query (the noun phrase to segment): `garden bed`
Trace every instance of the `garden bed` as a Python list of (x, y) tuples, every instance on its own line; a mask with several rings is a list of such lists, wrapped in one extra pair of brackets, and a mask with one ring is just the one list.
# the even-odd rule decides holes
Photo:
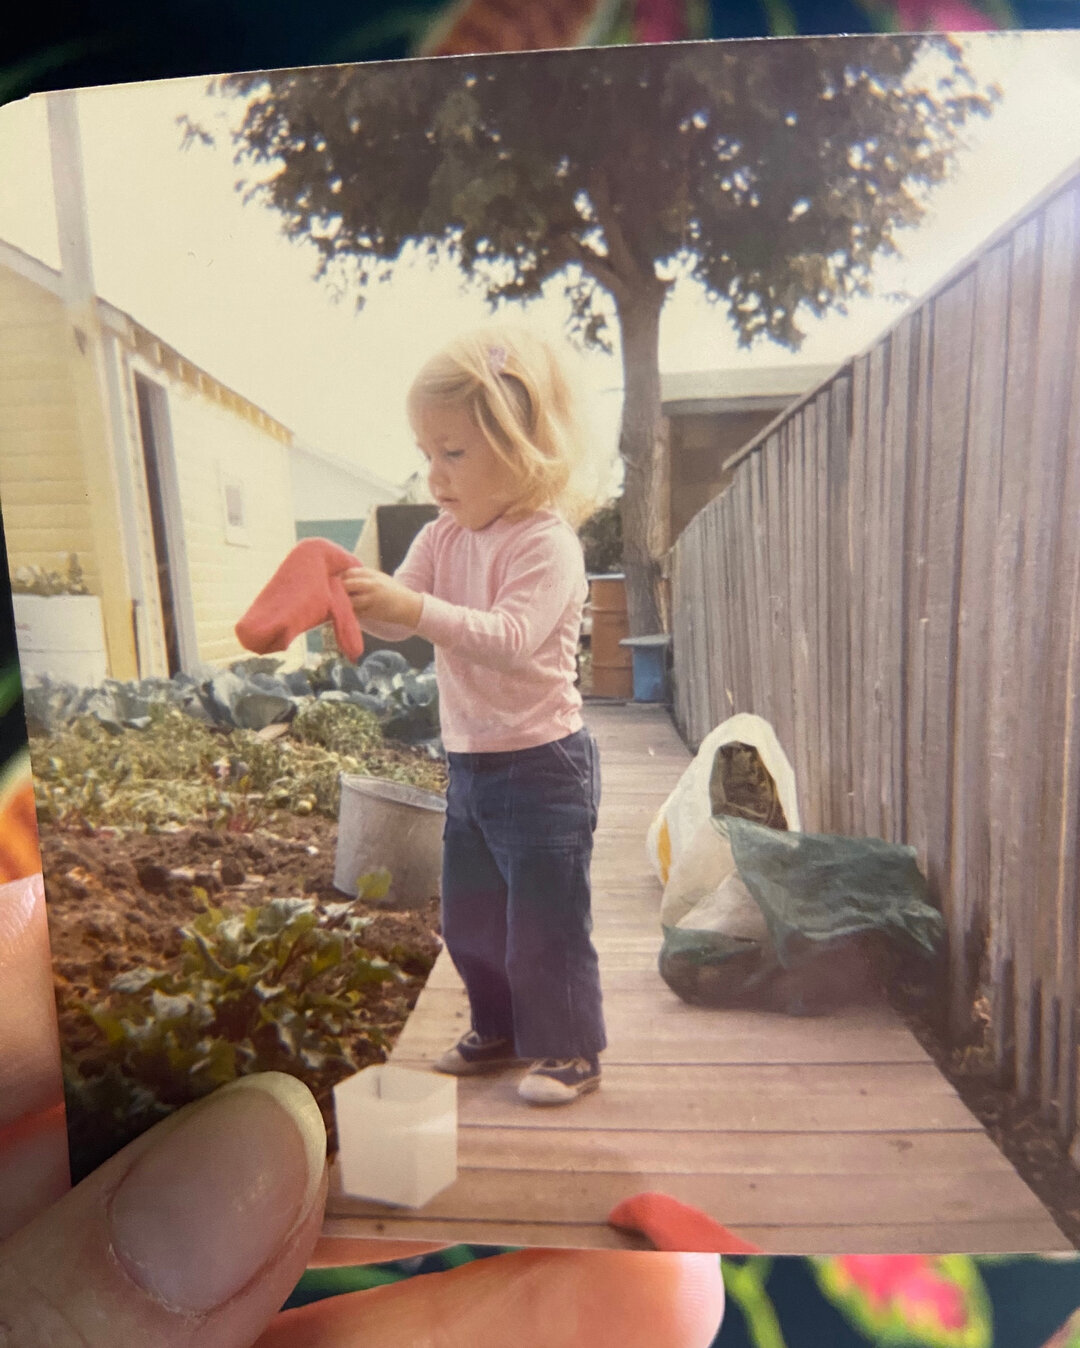
[[(179, 975), (184, 962), (182, 931), (211, 905), (226, 914), (242, 913), (277, 898), (305, 897), (314, 902), (322, 927), (344, 898), (332, 885), (336, 825), (316, 816), (303, 822), (281, 818), (277, 828), (238, 833), (194, 827), (157, 835), (74, 828), (51, 829), (41, 839), (58, 1009), (67, 1078), (73, 1147), (81, 1171), (92, 1167), (130, 1133), (139, 1131), (137, 1115), (127, 1129), (98, 1091), (88, 1093), (80, 1110), (81, 1092), (70, 1090), (73, 1075), (90, 1082), (103, 1078), (110, 1057), (107, 1036), (83, 1008), (117, 1004), (111, 988), (118, 976), (145, 968)], [(368, 984), (339, 1037), (345, 1055), (356, 1068), (384, 1060), (406, 1021), (438, 952), (438, 900), (433, 897), (423, 908), (401, 913), (358, 900), (350, 905), (353, 915), (365, 923), (354, 948), (385, 962), (391, 977)], [(350, 1069), (341, 1061), (312, 1069), (297, 1058), (274, 1064), (306, 1079), (320, 1101), (334, 1147), (331, 1089)], [(164, 1104), (183, 1103), (184, 1081), (166, 1083)], [(95, 1106), (102, 1107), (102, 1117), (89, 1117)]]
[[(47, 683), (30, 700), (31, 744), (61, 1036), (73, 1173), (77, 1179), (160, 1118), (241, 1074), (265, 1070), (287, 1071), (308, 1082), (324, 1112), (331, 1152), (336, 1148), (331, 1088), (350, 1073), (386, 1058), (410, 1012), (439, 950), (437, 897), (403, 912), (383, 904), (391, 876), (378, 870), (360, 880), (357, 895), (343, 895), (333, 887), (340, 774), (383, 777), (438, 792), (445, 789), (446, 766), (430, 736), (433, 712), (423, 676), (400, 673), (371, 657), (375, 671), (329, 670), (346, 687), (315, 690), (298, 677), (287, 686), (265, 671), (229, 671), (206, 683), (112, 684), (87, 694)], [(385, 732), (388, 722), (418, 732), (412, 745)]]

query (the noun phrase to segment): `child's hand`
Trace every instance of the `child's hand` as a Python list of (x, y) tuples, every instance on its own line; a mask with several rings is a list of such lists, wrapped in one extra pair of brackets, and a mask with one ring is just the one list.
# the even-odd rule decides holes
[(381, 572), (367, 568), (359, 568), (344, 572), (342, 578), (356, 616), (362, 620), (366, 618), (402, 626), (415, 630), (420, 620), (423, 602), (421, 596)]

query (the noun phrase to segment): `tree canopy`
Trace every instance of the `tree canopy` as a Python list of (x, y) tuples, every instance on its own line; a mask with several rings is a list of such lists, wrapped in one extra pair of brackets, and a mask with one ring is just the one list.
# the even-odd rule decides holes
[(797, 347), (804, 315), (822, 315), (868, 288), (875, 259), (896, 249), (897, 232), (921, 220), (927, 190), (948, 176), (965, 122), (992, 107), (993, 92), (978, 88), (953, 40), (939, 36), (817, 39), (573, 50), (227, 76), (220, 88), (247, 101), (236, 140), (248, 192), (280, 213), (288, 236), (312, 240), (320, 252), (320, 272), (357, 291), (388, 275), (409, 246), (452, 257), (493, 303), (532, 300), (556, 277), (564, 282), (570, 326), (586, 343), (610, 344), (615, 315), (624, 371), (624, 406), (620, 448), (625, 468), (623, 519), (631, 624), (636, 632), (656, 630), (656, 443), (660, 428), (658, 341), (660, 311), (675, 281), (692, 278), (721, 309), (745, 346), (762, 338)]

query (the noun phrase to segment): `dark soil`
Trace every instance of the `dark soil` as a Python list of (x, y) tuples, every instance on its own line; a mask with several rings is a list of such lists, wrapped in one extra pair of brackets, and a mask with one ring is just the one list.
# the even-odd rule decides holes
[(989, 1021), (984, 1003), (976, 1005), (972, 1031), (967, 1043), (956, 1047), (949, 1043), (945, 1026), (944, 999), (932, 981), (907, 976), (890, 979), (891, 1000), (927, 1052), (1029, 1187), (1035, 1192), (1073, 1246), (1080, 1249), (1080, 1172), (1070, 1160), (1067, 1147), (1060, 1141), (1054, 1121), (1041, 1115), (1037, 1104), (1017, 1100), (1011, 1085), (997, 1080), (989, 1045)]
[[(103, 1000), (115, 975), (143, 965), (166, 971), (179, 967), (182, 928), (209, 904), (226, 911), (249, 908), (277, 897), (309, 897), (321, 902), (341, 904), (345, 898), (332, 884), (337, 824), (317, 816), (299, 818), (282, 814), (273, 828), (243, 833), (192, 827), (160, 835), (49, 827), (41, 841), (61, 1038), (66, 1063), (91, 1070), (101, 1051), (101, 1035), (75, 1004)], [(409, 977), (405, 983), (373, 984), (355, 1028), (347, 1036), (347, 1047), (358, 1068), (383, 1059), (405, 1023), (439, 950), (437, 898), (417, 910), (397, 911), (357, 902), (353, 911), (374, 918), (364, 932), (363, 945), (373, 955), (392, 961)], [(333, 1145), (332, 1111), (327, 1090), (316, 1090), (328, 1121)]]

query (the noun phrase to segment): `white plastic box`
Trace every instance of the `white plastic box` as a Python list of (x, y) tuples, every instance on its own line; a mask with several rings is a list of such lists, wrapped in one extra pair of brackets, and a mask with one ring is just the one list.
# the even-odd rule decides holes
[(338, 1169), (345, 1196), (420, 1209), (457, 1178), (457, 1080), (453, 1077), (382, 1064), (369, 1067), (333, 1087), (339, 1147)]
[(12, 598), (19, 653), (23, 671), (70, 682), (80, 687), (97, 687), (107, 677), (107, 655), (100, 597), (93, 595), (53, 595), (15, 594)]

